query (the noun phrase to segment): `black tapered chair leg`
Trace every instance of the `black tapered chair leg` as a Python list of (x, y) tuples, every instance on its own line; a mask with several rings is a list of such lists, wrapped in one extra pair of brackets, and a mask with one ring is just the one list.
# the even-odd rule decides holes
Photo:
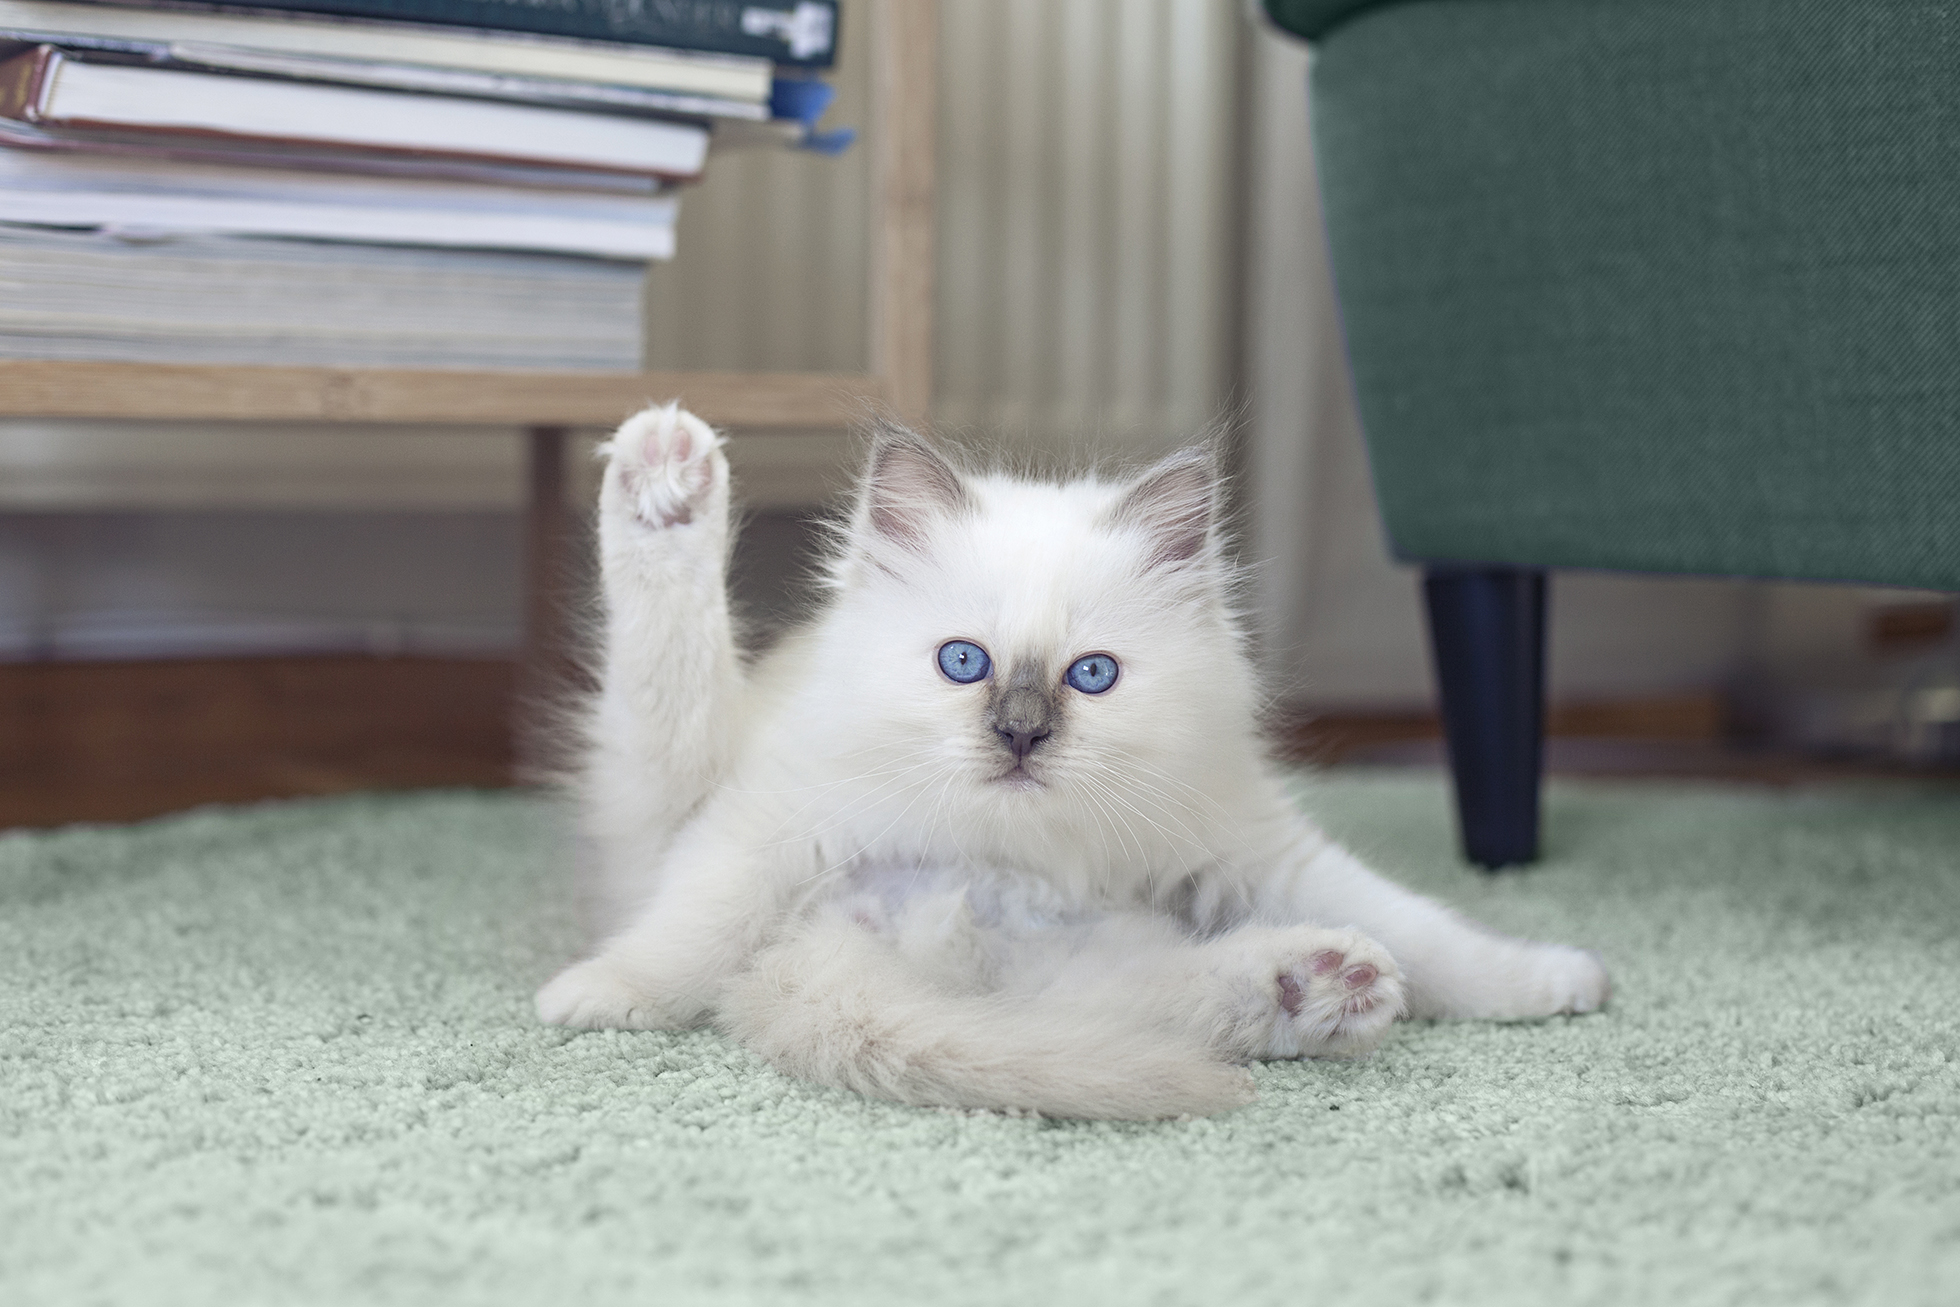
[(1545, 639), (1547, 576), (1543, 570), (1493, 567), (1461, 568), (1438, 566), (1427, 569), (1424, 584), (1435, 669), (1453, 776), (1463, 851), (1469, 861), (1490, 870), (1535, 860), (1538, 851), (1543, 742)]

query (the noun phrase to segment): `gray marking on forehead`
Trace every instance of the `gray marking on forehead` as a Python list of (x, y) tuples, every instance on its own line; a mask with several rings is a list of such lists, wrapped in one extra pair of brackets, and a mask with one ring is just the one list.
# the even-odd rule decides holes
[(1052, 679), (1044, 663), (1036, 658), (1023, 658), (1015, 662), (1005, 676), (997, 674), (989, 683), (988, 709), (993, 710), (1010, 694), (1032, 695), (1042, 699), (1051, 711), (1059, 709), (1061, 702), (1059, 683)]
[(1009, 688), (1044, 688), (1048, 678), (1045, 666), (1039, 660), (1024, 658), (1015, 663), (1008, 679)]

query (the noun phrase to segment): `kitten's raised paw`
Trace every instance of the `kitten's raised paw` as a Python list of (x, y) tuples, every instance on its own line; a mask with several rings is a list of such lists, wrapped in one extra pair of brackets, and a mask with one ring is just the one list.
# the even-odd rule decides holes
[(605, 491), (608, 510), (616, 506), (644, 525), (662, 528), (690, 524), (713, 503), (716, 489), (726, 487), (727, 473), (720, 437), (703, 421), (674, 404), (646, 409), (628, 419), (599, 451), (609, 459)]
[(1355, 930), (1298, 932), (1281, 955), (1275, 982), (1280, 1012), (1274, 1024), (1268, 1056), (1354, 1057), (1367, 1053), (1378, 1044), (1393, 1021), (1404, 1012), (1404, 989), (1400, 969), (1382, 946)]
[(541, 988), (534, 1001), (538, 1015), (544, 1023), (586, 1029), (656, 1029), (671, 1025), (657, 1003), (632, 983), (612, 961), (602, 956), (572, 965)]

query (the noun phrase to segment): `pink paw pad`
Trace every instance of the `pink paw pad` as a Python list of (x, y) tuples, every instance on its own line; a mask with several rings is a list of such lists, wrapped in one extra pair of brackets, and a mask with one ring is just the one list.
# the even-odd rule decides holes
[(1290, 975), (1283, 973), (1278, 977), (1278, 983), (1281, 993), (1281, 1006), (1289, 1016), (1297, 1016), (1303, 1005), (1305, 996), (1301, 984)]
[[(1338, 950), (1322, 950), (1307, 958), (1307, 969), (1314, 978), (1330, 978), (1338, 974), (1339, 983), (1348, 991), (1364, 991), (1374, 984), (1379, 976), (1378, 968), (1365, 962), (1348, 967), (1345, 954)], [(1278, 978), (1281, 1005), (1288, 1014), (1298, 1016), (1306, 1001), (1306, 988), (1294, 974), (1281, 973)]]
[(1291, 939), (1282, 938), (1274, 989), (1265, 993), (1278, 1002), (1261, 1010), (1271, 1022), (1271, 1056), (1355, 1057), (1365, 1054), (1379, 1042), (1390, 1023), (1403, 1010), (1401, 980), (1393, 959), (1375, 943), (1355, 931), (1306, 928)]
[(630, 420), (610, 446), (620, 482), (631, 503), (635, 516), (651, 525), (668, 527), (691, 524), (715, 478), (713, 436), (690, 415), (671, 410), (654, 410)]
[(1325, 949), (1307, 956), (1303, 971), (1283, 972), (1278, 977), (1281, 1006), (1289, 1016), (1299, 1016), (1307, 1005), (1310, 987), (1319, 987), (1324, 995), (1329, 988), (1342, 997), (1333, 1000), (1346, 1012), (1359, 1013), (1372, 1009), (1381, 997), (1375, 990), (1382, 976), (1378, 965), (1366, 962), (1350, 963), (1347, 953), (1337, 949)]

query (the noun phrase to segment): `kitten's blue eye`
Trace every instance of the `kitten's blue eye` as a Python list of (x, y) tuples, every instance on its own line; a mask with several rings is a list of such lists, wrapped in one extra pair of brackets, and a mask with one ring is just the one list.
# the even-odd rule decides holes
[(1112, 656), (1105, 654), (1092, 654), (1080, 658), (1069, 667), (1065, 677), (1067, 684), (1085, 694), (1100, 694), (1113, 687), (1118, 675), (1118, 663)]
[(938, 663), (943, 673), (952, 681), (963, 684), (976, 682), (986, 677), (991, 669), (991, 659), (984, 649), (970, 641), (954, 640), (942, 645), (938, 652)]

